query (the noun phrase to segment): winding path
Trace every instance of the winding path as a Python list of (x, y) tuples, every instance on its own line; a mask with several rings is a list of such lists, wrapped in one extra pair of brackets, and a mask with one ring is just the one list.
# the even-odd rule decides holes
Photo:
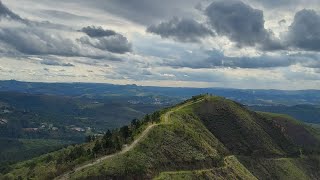
[[(133, 141), (134, 142), (124, 148), (119, 152), (99, 158), (92, 162), (75, 168), (71, 171), (69, 171), (55, 178), (55, 180), (66, 180), (70, 179), (70, 175), (71, 175), (75, 172), (80, 171), (84, 169), (98, 164), (115, 156), (123, 154), (131, 150), (149, 133), (152, 128), (158, 125), (159, 124), (152, 124), (147, 127), (138, 138)], [(168, 123), (169, 122), (169, 118), (173, 112), (181, 109), (185, 107), (202, 101), (204, 99), (200, 99), (200, 100), (182, 105), (169, 111), (164, 114), (164, 123)]]
[(98, 164), (102, 162), (103, 161), (107, 160), (118, 155), (123, 154), (129, 151), (135, 147), (150, 131), (156, 124), (151, 124), (153, 125), (148, 126), (136, 140), (128, 146), (123, 149), (119, 152), (99, 158), (92, 162), (81, 166), (77, 167), (71, 171), (64, 173), (66, 174), (60, 175), (61, 176), (55, 178), (55, 180), (65, 180), (69, 179), (70, 175), (74, 173), (75, 172), (80, 171), (84, 169)]
[(188, 106), (198, 103), (204, 100), (205, 99), (201, 99), (197, 101), (195, 101), (190, 103), (190, 102), (184, 104), (176, 108), (173, 108), (173, 109), (169, 111), (164, 114), (164, 121), (165, 123), (169, 123), (169, 118), (173, 112), (177, 111)]

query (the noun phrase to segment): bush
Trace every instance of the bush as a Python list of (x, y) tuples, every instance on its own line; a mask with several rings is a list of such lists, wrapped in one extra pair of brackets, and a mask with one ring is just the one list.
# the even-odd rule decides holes
[[(14, 176), (10, 173), (6, 174), (4, 177), (3, 175), (3, 180), (14, 180)], [(1, 179), (2, 179), (2, 178), (1, 177)]]

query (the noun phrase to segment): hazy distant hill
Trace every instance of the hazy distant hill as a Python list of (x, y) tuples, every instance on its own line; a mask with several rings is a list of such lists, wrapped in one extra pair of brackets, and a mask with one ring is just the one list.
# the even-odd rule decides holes
[(155, 99), (151, 97), (102, 97), (98, 99), (57, 95), (29, 94), (14, 92), (0, 92), (0, 167), (5, 166), (4, 162), (13, 162), (28, 159), (60, 148), (67, 144), (78, 143), (84, 142), (86, 136), (92, 134), (98, 134), (107, 130), (118, 128), (131, 122), (132, 119), (144, 117), (143, 116), (165, 106), (164, 104), (155, 103)]
[[(30, 134), (30, 137), (45, 138), (45, 133), (39, 133), (39, 136), (28, 132), (38, 131), (46, 129), (51, 129), (51, 135), (59, 139), (58, 135), (52, 135), (61, 130), (65, 131), (76, 127), (83, 129), (90, 128), (97, 131), (105, 131), (108, 129), (113, 129), (129, 123), (132, 119), (141, 117), (145, 115), (145, 113), (150, 113), (163, 106), (156, 104), (149, 103), (147, 104), (133, 104), (127, 101), (128, 99), (121, 100), (113, 99), (101, 99), (97, 100), (91, 99), (78, 98), (50, 95), (33, 95), (17, 93), (10, 93), (0, 92), (0, 117), (3, 121), (0, 125), (1, 130), (0, 137), (18, 138), (23, 137), (29, 137), (25, 134)], [(65, 135), (62, 136), (66, 139)]]
[[(127, 103), (134, 104), (156, 105), (166, 106), (175, 104), (198, 94), (203, 94), (207, 93), (228, 98), (246, 105), (254, 110), (287, 114), (305, 122), (314, 123), (320, 123), (319, 115), (320, 113), (320, 90), (314, 90), (291, 91), (271, 90), (245, 90), (237, 89), (215, 88), (180, 88), (158, 87), (148, 87), (132, 85), (94, 84), (96, 83), (39, 83), (12, 81), (0, 81), (0, 92), (23, 93), (30, 95), (43, 95), (72, 97), (68, 99), (77, 98), (83, 98), (93, 103), (101, 101), (118, 102), (122, 105)], [(31, 106), (33, 101), (30, 101)]]
[(286, 114), (291, 116), (295, 118), (303, 121), (309, 123), (313, 123), (320, 124), (320, 106), (316, 105), (302, 105), (304, 104), (300, 105), (288, 106), (283, 105), (263, 106), (250, 106), (250, 109), (257, 111), (262, 111), (276, 113)]
[[(136, 122), (111, 133), (107, 133), (102, 137), (83, 145), (73, 147), (43, 156), (30, 161), (24, 162), (11, 166), (8, 174), (2, 177), (28, 177), (38, 179), (49, 179), (64, 174), (63, 178), (78, 179), (205, 179), (320, 179), (320, 131), (284, 115), (264, 113), (257, 113), (249, 110), (242, 105), (224, 98), (208, 96), (199, 96), (171, 108), (165, 109), (143, 119), (143, 121)], [(91, 159), (96, 157), (102, 157), (101, 162), (98, 161), (94, 163)], [(131, 144), (132, 141), (134, 145), (124, 146), (122, 152), (118, 145)], [(104, 157), (104, 154), (115, 154), (113, 155)]]
[[(114, 96), (161, 96), (170, 97), (174, 100), (174, 98), (187, 99), (195, 95), (209, 93), (219, 96), (225, 97), (242, 103), (248, 105), (273, 105), (278, 104), (287, 105), (310, 104), (315, 104), (320, 105), (320, 90), (283, 91), (279, 90), (250, 90), (219, 88), (180, 88), (158, 87), (149, 87), (133, 85), (119, 85), (107, 84), (85, 83), (43, 83), (21, 82), (11, 80), (13, 81), (0, 81), (0, 91), (10, 91), (37, 94), (50, 94), (54, 95), (77, 96), (93, 97)], [(171, 102), (176, 104), (175, 100)]]

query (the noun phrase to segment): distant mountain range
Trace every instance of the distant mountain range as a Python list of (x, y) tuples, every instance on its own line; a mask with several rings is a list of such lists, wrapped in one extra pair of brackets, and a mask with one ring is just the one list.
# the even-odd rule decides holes
[(320, 90), (305, 90), (295, 91), (273, 90), (232, 89), (222, 88), (184, 88), (162, 87), (152, 87), (132, 85), (118, 85), (108, 84), (86, 83), (44, 83), (22, 82), (12, 80), (10, 81), (0, 81), (0, 91), (9, 91), (33, 94), (49, 94), (53, 95), (76, 96), (92, 97), (111, 96), (159, 96), (174, 97), (183, 99), (187, 99), (195, 95), (207, 93), (228, 98), (242, 103), (248, 105), (296, 105), (303, 104), (320, 105)]

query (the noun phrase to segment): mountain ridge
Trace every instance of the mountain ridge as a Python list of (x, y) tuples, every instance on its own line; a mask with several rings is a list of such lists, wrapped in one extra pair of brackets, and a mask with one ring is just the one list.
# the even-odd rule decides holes
[[(298, 144), (294, 141), (296, 137), (286, 133), (285, 129), (291, 127), (286, 125), (296, 123), (277, 115), (263, 114), (251, 111), (239, 103), (219, 97), (204, 95), (193, 98), (175, 106), (155, 113), (152, 123), (157, 123), (148, 132), (135, 146), (124, 153), (119, 153), (109, 159), (77, 171), (71, 171), (69, 179), (154, 179), (203, 179), (207, 178), (234, 179), (281, 179), (281, 177), (288, 177), (298, 179), (312, 179), (319, 178), (320, 174), (316, 170), (320, 162), (319, 149), (320, 139), (304, 126), (301, 126), (309, 136), (315, 138), (316, 144)], [(11, 174), (16, 177), (21, 171), (32, 171), (36, 180), (39, 168), (43, 166), (40, 161), (33, 170), (14, 169)], [(147, 123), (138, 135), (145, 131), (151, 124)], [(275, 123), (279, 121), (286, 121), (287, 124)], [(53, 169), (52, 177), (56, 176)], [(280, 170), (272, 169), (277, 166)]]

